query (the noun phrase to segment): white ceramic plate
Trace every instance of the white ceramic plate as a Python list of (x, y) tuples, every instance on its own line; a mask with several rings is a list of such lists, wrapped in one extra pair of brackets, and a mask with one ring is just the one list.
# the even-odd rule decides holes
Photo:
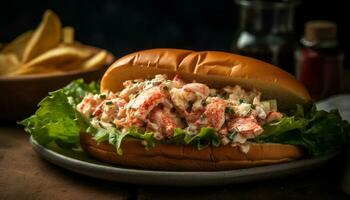
[(113, 181), (128, 183), (150, 185), (175, 186), (197, 186), (218, 185), (254, 181), (282, 177), (308, 170), (323, 165), (341, 152), (336, 152), (322, 156), (310, 159), (306, 159), (280, 164), (243, 169), (209, 172), (190, 172), (168, 171), (162, 171), (135, 169), (114, 166), (94, 160), (84, 155), (79, 155), (65, 151), (59, 153), (53, 150), (46, 148), (39, 144), (31, 137), (31, 142), (33, 149), (45, 159), (54, 164), (64, 168), (78, 173), (97, 178)]

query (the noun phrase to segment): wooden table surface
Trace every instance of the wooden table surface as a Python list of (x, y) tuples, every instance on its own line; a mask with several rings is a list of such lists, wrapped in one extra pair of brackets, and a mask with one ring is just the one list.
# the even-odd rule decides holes
[(344, 163), (344, 155), (340, 156), (329, 164), (311, 171), (296, 175), (272, 180), (266, 180), (257, 182), (249, 183), (210, 187), (184, 188), (134, 185), (105, 181), (92, 178), (74, 173), (56, 166), (42, 159), (33, 151), (29, 142), (29, 135), (20, 128), (12, 126), (2, 126), (0, 129), (0, 199), (47, 199), (51, 200), (60, 199), (74, 199), (95, 200), (99, 199), (130, 200), (139, 199), (137, 200), (156, 199), (175, 200), (192, 199), (196, 200), (219, 199), (288, 199), (350, 199), (350, 196), (347, 196), (339, 190), (340, 181), (343, 175), (342, 170)]

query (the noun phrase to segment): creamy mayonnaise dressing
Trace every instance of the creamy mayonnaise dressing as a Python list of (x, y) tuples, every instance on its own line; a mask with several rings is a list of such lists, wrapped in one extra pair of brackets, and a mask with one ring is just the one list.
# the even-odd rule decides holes
[(267, 123), (280, 120), (284, 115), (277, 111), (277, 104), (275, 100), (261, 101), (261, 94), (258, 90), (246, 91), (238, 85), (232, 86), (227, 86), (221, 89), (210, 88), (206, 85), (201, 83), (186, 83), (177, 76), (170, 81), (166, 75), (156, 75), (153, 79), (147, 80), (140, 79), (124, 81), (124, 90), (116, 93), (109, 92), (101, 94), (88, 94), (77, 107), (78, 111), (90, 119), (93, 126), (100, 126), (107, 127), (112, 125), (122, 130), (126, 130), (131, 127), (141, 127), (152, 133), (157, 140), (173, 137), (173, 132), (175, 128), (180, 128), (185, 129), (192, 134), (197, 134), (202, 127), (211, 127), (215, 129), (221, 140), (221, 145), (226, 145), (239, 146), (242, 152), (247, 153), (249, 150), (249, 143), (247, 139), (256, 137), (263, 132), (262, 126)]

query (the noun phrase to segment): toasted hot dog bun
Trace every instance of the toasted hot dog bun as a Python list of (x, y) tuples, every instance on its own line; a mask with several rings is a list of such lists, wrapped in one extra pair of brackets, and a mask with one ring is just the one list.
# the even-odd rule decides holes
[(196, 52), (187, 50), (171, 49), (151, 49), (130, 54), (123, 57), (116, 61), (105, 73), (101, 81), (101, 91), (111, 91), (116, 92), (123, 89), (122, 83), (126, 80), (152, 78), (157, 74), (167, 74), (169, 79), (178, 74), (185, 81), (190, 82), (195, 81), (206, 84), (213, 88), (221, 88), (228, 85), (233, 86), (237, 84), (248, 90), (252, 89), (256, 89), (262, 93), (262, 98), (267, 99), (276, 99), (278, 102), (279, 110), (284, 111), (294, 108), (298, 104), (306, 106), (310, 104), (311, 100), (310, 96), (304, 86), (291, 75), (277, 67), (262, 61), (247, 57), (224, 52), (210, 51)]
[(271, 143), (267, 144), (259, 144), (251, 143), (249, 152), (246, 154), (240, 151), (239, 147), (233, 147), (229, 145), (217, 147), (208, 147), (198, 151), (193, 145), (187, 145), (165, 144), (159, 143), (153, 148), (146, 150), (140, 140), (132, 139), (127, 139), (122, 142), (123, 155), (117, 154), (116, 148), (106, 142), (97, 144), (90, 134), (84, 132), (80, 138), (82, 146), (85, 152), (101, 161), (111, 163), (122, 166), (137, 168), (160, 170), (183, 171), (212, 171), (245, 168), (286, 162), (300, 158), (303, 154), (297, 147), (290, 145), (275, 144)]
[[(101, 81), (101, 92), (109, 91), (117, 92), (123, 89), (122, 83), (126, 80), (153, 78), (157, 74), (167, 74), (169, 79), (178, 74), (183, 79), (189, 82), (196, 81), (214, 88), (221, 88), (228, 85), (233, 86), (237, 84), (248, 90), (256, 89), (262, 92), (262, 97), (266, 99), (276, 99), (280, 110), (284, 111), (295, 107), (296, 103), (306, 106), (311, 102), (310, 96), (305, 88), (293, 76), (270, 64), (251, 58), (228, 53), (212, 51), (195, 52), (187, 50), (171, 49), (152, 49), (138, 52), (124, 56), (115, 62), (105, 73)], [(98, 144), (91, 138), (90, 134), (82, 133), (81, 138), (81, 145), (87, 153), (100, 160), (118, 165), (148, 169), (187, 171), (207, 171), (243, 168), (285, 162), (300, 158), (303, 153), (296, 147), (291, 145), (275, 144), (251, 144), (247, 154), (241, 152), (239, 147), (233, 147), (229, 145), (217, 147), (209, 147), (199, 151), (191, 145), (159, 144), (154, 149), (146, 150), (139, 140), (124, 140), (122, 145), (123, 155), (118, 155), (114, 146), (107, 143)]]

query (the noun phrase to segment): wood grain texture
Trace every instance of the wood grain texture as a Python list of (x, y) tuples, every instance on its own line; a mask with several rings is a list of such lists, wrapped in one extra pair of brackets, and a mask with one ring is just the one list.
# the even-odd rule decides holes
[(94, 200), (98, 199), (125, 200), (128, 196), (128, 185), (123, 185), (116, 183), (99, 180), (79, 175), (69, 171), (62, 169), (51, 164), (42, 159), (33, 151), (29, 142), (29, 135), (20, 129), (6, 128), (0, 128), (0, 199), (14, 199), (19, 200), (24, 199), (28, 200), (47, 199), (53, 200), (74, 199)]
[(137, 193), (138, 200), (189, 200), (231, 200), (235, 199), (244, 200), (248, 200), (252, 199), (257, 200), (273, 199), (280, 200), (308, 200), (312, 199), (317, 200), (326, 200), (330, 199), (345, 200), (350, 197), (342, 193), (341, 193), (338, 187), (341, 174), (339, 167), (341, 162), (338, 161), (334, 163), (323, 167), (314, 171), (308, 172), (294, 176), (276, 179), (249, 183), (245, 183), (222, 186), (209, 187), (187, 188), (149, 187), (143, 187), (138, 190)]

